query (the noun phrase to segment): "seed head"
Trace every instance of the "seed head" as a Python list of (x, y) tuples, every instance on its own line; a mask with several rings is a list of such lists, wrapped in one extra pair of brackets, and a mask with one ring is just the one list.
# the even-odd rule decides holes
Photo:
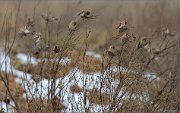
[(35, 23), (34, 22), (31, 18), (28, 18), (26, 24), (27, 27), (34, 27)]
[(141, 38), (141, 40), (139, 41), (137, 45), (137, 49), (141, 49), (139, 48), (144, 49), (149, 43), (147, 39), (148, 38)]
[(118, 28), (120, 33), (121, 33), (127, 30), (128, 30), (127, 25), (127, 21), (123, 20), (123, 22), (122, 20), (117, 28), (117, 30)]
[(68, 26), (70, 30), (75, 30), (77, 26), (77, 23), (76, 22), (72, 20), (69, 24)]
[(127, 43), (129, 40), (128, 34), (126, 33), (124, 33), (121, 37), (123, 44)]
[(20, 28), (19, 32), (18, 33), (19, 37), (21, 38), (26, 37), (30, 34), (32, 33), (27, 26)]
[(96, 17), (95, 15), (92, 15), (90, 11), (83, 11), (85, 10), (81, 11), (82, 12), (78, 13), (78, 17), (79, 15), (83, 20), (88, 19), (92, 19)]
[(112, 59), (115, 55), (115, 50), (116, 52), (115, 47), (116, 46), (110, 46), (108, 50), (107, 49), (107, 53), (108, 57)]
[(56, 53), (59, 53), (60, 50), (57, 45), (53, 47), (55, 48), (52, 50)]
[(45, 21), (47, 23), (59, 20), (59, 19), (54, 17), (47, 14), (43, 14), (41, 15), (42, 17)]
[(8, 97), (4, 99), (4, 101), (6, 104), (10, 104), (10, 99)]

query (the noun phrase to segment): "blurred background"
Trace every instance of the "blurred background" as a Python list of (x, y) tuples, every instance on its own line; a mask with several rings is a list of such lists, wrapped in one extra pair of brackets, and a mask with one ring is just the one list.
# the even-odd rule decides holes
[[(168, 28), (171, 31), (176, 32), (179, 30), (180, 12), (180, 4), (179, 0), (170, 0), (172, 1), (166, 0), (111, 0), (113, 1), (105, 0), (98, 0), (100, 1), (92, 0), (54, 0), (50, 1), (46, 0), (30, 1), (26, 0), (22, 0), (21, 5), (18, 16), (17, 23), (17, 29), (21, 26), (26, 23), (28, 17), (32, 18), (37, 23), (43, 23), (41, 16), (41, 14), (47, 13), (52, 15), (61, 19), (60, 25), (60, 29), (66, 31), (68, 27), (69, 22), (72, 20), (76, 20), (78, 19), (77, 15), (80, 11), (85, 10), (89, 10), (94, 14), (99, 16), (90, 23), (86, 25), (87, 28), (91, 28), (92, 30), (93, 37), (90, 38), (90, 42), (92, 45), (91, 49), (95, 50), (99, 50), (99, 48), (109, 42), (113, 36), (117, 34), (116, 28), (122, 20), (127, 20), (128, 25), (133, 33), (139, 36), (151, 37), (156, 31), (164, 27)], [(8, 29), (13, 29), (15, 26), (15, 16), (17, 12), (18, 4), (18, 0), (0, 0), (0, 24), (1, 26), (4, 20), (5, 22), (4, 18), (8, 18), (8, 22), (10, 25)], [(1, 34), (1, 40), (3, 38)]]

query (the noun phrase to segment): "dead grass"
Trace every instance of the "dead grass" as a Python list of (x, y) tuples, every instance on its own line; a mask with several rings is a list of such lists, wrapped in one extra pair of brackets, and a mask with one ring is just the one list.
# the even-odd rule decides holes
[[(67, 75), (72, 68), (71, 64), (65, 65), (59, 64), (58, 67), (59, 65), (57, 72), (56, 72), (55, 68), (57, 63), (53, 63), (52, 61), (47, 61), (43, 62), (40, 62), (36, 65), (28, 64), (19, 64), (14, 67), (22, 71), (32, 74), (32, 78), (36, 81), (40, 81), (38, 79), (42, 78), (40, 77), (47, 79), (51, 79), (55, 77), (55, 79), (60, 78), (62, 78)], [(40, 76), (41, 75), (43, 76)]]
[[(22, 97), (23, 93), (25, 93), (25, 91), (19, 84), (14, 81), (14, 79), (13, 75), (9, 74), (5, 75), (7, 74), (5, 72), (1, 72), (0, 75), (1, 73), (0, 77), (1, 76), (7, 81), (8, 79), (8, 87), (11, 93), (13, 98), (16, 100), (17, 100)], [(4, 101), (4, 100), (7, 96), (9, 99), (10, 96), (8, 94), (7, 89), (2, 80), (0, 80), (0, 101)], [(6, 78), (7, 75), (7, 80)]]
[(83, 89), (76, 85), (74, 85), (70, 87), (71, 92), (75, 93), (79, 93), (83, 91)]
[(141, 101), (133, 100), (128, 101), (127, 99), (127, 101), (123, 101), (123, 103), (121, 107), (122, 108), (116, 111), (118, 112), (125, 113), (130, 112), (134, 111), (132, 112), (136, 112), (140, 111), (144, 113), (151, 112), (152, 112), (147, 104)]
[(102, 64), (100, 60), (91, 56), (86, 56), (82, 57), (84, 56), (81, 56), (77, 57), (77, 59), (73, 62), (75, 63), (76, 61), (76, 65), (81, 71), (82, 69), (84, 73), (92, 73), (100, 71), (102, 67), (101, 64)]
[(54, 112), (57, 113), (55, 112), (60, 112), (62, 110), (66, 108), (58, 99), (55, 99), (49, 100), (49, 103), (48, 100), (44, 99), (42, 100), (38, 99), (28, 100), (28, 102), (24, 99), (22, 99), (20, 105), (21, 108), (23, 112), (39, 113), (50, 112), (50, 113)]
[(103, 105), (101, 104), (106, 105), (110, 103), (110, 95), (106, 93), (101, 93), (101, 95), (99, 91), (96, 90), (98, 89), (92, 89), (94, 90), (89, 90), (88, 92), (88, 96), (87, 97), (91, 103), (98, 104), (99, 105)]
[(129, 74), (115, 72), (115, 73), (109, 75), (114, 79), (119, 80), (121, 80), (127, 77), (128, 75)]

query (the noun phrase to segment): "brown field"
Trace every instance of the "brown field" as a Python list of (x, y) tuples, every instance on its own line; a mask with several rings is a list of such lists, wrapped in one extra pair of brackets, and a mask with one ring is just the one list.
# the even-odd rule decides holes
[[(46, 112), (51, 113), (72, 113), (70, 112), (79, 113), (133, 113), (140, 112), (144, 113), (149, 112), (180, 112), (180, 70), (179, 72), (180, 63), (180, 0), (96, 0), (34, 0), (30, 1), (26, 0), (0, 0), (0, 113), (42, 113)], [(23, 56), (27, 63), (22, 63), (23, 59), (19, 60), (17, 56), (22, 53), (28, 56)], [(69, 58), (68, 63), (61, 63), (65, 58)], [(36, 60), (34, 65), (32, 59)], [(88, 52), (93, 55), (87, 55)]]

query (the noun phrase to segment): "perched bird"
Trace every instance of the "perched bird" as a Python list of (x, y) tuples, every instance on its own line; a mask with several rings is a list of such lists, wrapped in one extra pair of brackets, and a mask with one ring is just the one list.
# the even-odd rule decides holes
[(115, 55), (115, 50), (116, 52), (115, 47), (116, 46), (110, 46), (108, 50), (106, 52), (108, 56), (108, 58), (112, 59)]
[(78, 17), (79, 15), (83, 20), (88, 19), (93, 19), (97, 16), (91, 14), (90, 11), (83, 11), (85, 10), (81, 11), (82, 12), (78, 13)]
[(144, 49), (147, 45), (148, 47), (149, 41), (146, 39), (148, 38), (141, 38), (141, 39), (137, 44), (137, 49), (141, 49), (139, 48)]
[(29, 27), (26, 26), (21, 28), (20, 29), (18, 33), (18, 36), (21, 38), (27, 37), (28, 35), (32, 33), (29, 28)]
[(53, 50), (55, 53), (59, 53), (60, 50), (57, 45), (55, 46), (54, 46)]
[(41, 15), (42, 17), (45, 21), (47, 23), (59, 20), (59, 19), (51, 16), (47, 14), (43, 14)]
[(69, 24), (68, 26), (70, 31), (71, 29), (71, 31), (76, 29), (77, 25), (77, 23), (76, 22), (72, 20)]
[(128, 34), (126, 33), (124, 33), (121, 37), (123, 44), (127, 43), (129, 40)]
[(124, 32), (124, 31), (128, 30), (127, 25), (127, 21), (123, 20), (124, 21), (121, 21), (119, 25), (116, 29), (118, 29), (120, 33)]

